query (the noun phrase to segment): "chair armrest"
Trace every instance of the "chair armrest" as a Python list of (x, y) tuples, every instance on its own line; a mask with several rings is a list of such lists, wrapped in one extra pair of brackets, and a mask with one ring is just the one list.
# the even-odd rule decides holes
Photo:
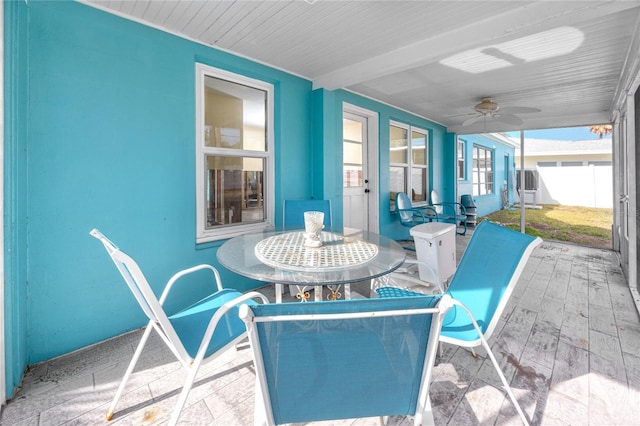
[(484, 335), (473, 314), (470, 309), (461, 302), (456, 299), (452, 296), (452, 303), (454, 306), (458, 306), (465, 311), (471, 322), (475, 330), (483, 344), (489, 346)]
[(445, 208), (449, 209), (453, 212), (452, 216), (458, 215), (457, 209), (458, 207), (460, 211), (459, 215), (466, 215), (466, 209), (461, 203), (455, 202), (442, 202), (440, 203), (433, 203), (429, 206), (441, 206)]
[[(411, 212), (413, 216), (420, 219), (422, 223), (427, 223), (428, 220), (438, 220), (438, 215), (436, 211), (433, 207), (429, 206), (421, 206), (419, 207), (414, 207), (407, 209), (402, 209), (396, 208), (396, 212), (399, 214), (402, 212)], [(425, 214), (426, 210), (430, 213)]]
[[(417, 206), (412, 208), (419, 211), (424, 215), (431, 219), (435, 218), (436, 219), (438, 218), (438, 214), (435, 208), (431, 206), (425, 206)], [(429, 212), (426, 214), (422, 213), (422, 211), (427, 212)]]
[(219, 321), (228, 311), (250, 300), (258, 300), (264, 304), (268, 304), (269, 302), (268, 298), (261, 293), (253, 291), (244, 294), (226, 302), (221, 307), (217, 309), (215, 313), (211, 318), (202, 340), (202, 342), (194, 360), (194, 362), (200, 362), (204, 357), (207, 348)]
[(182, 270), (173, 275), (167, 283), (159, 300), (160, 305), (162, 305), (166, 299), (171, 289), (175, 283), (178, 279), (184, 276), (204, 269), (208, 269), (212, 271), (214, 275), (215, 282), (217, 287), (217, 292), (223, 289), (220, 277), (218, 271), (213, 266), (206, 264), (202, 264), (193, 267)]

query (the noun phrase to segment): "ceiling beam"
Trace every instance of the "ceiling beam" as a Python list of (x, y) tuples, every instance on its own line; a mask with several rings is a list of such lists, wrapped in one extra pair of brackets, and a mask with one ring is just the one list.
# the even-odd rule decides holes
[(519, 6), (504, 13), (495, 15), (490, 18), (472, 23), (464, 27), (456, 26), (456, 22), (452, 23), (452, 30), (408, 45), (322, 75), (313, 80), (313, 89), (322, 88), (332, 90), (349, 87), (353, 85), (424, 65), (440, 60), (454, 53), (497, 43), (513, 38), (513, 33), (520, 33), (524, 36), (563, 26), (570, 26), (586, 20), (600, 18), (605, 15), (636, 7), (638, 2), (582, 1), (575, 2), (571, 1), (564, 2), (536, 1), (534, 2), (512, 2)]

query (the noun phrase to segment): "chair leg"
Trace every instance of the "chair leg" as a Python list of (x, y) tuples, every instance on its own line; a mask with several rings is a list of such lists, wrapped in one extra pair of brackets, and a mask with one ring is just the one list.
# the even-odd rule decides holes
[(121, 396), (127, 381), (132, 373), (146, 343), (153, 327), (152, 326), (151, 321), (147, 326), (140, 341), (138, 345), (131, 361), (119, 386), (115, 396), (109, 408), (106, 416), (106, 420), (111, 420), (113, 416), (117, 403)]
[(268, 422), (267, 415), (265, 408), (264, 396), (258, 379), (256, 376), (255, 385), (254, 412), (254, 426), (268, 426)]
[(433, 415), (432, 406), (431, 408), (430, 398), (427, 398), (425, 407), (423, 412), (420, 418), (416, 417), (414, 420), (414, 425), (431, 426), (435, 426), (435, 421)]
[(463, 236), (465, 236), (467, 231), (467, 224), (465, 219), (464, 221), (460, 221), (463, 227), (463, 231), (462, 232), (458, 232), (457, 227), (458, 229), (458, 225), (456, 225), (456, 234)]
[(481, 342), (487, 353), (495, 369), (498, 374), (507, 393), (510, 399), (522, 421), (523, 425), (528, 426), (529, 424), (527, 419), (509, 385), (498, 363), (485, 338), (481, 335)]
[(275, 283), (275, 299), (276, 303), (282, 303), (282, 294), (284, 290), (283, 287), (283, 285), (279, 283)]
[(496, 371), (497, 372), (506, 391), (520, 417), (522, 422), (525, 426), (529, 426), (528, 421), (509, 385), (487, 341), (481, 331), (477, 323), (470, 310), (462, 303), (454, 299), (453, 302), (456, 306), (460, 306), (467, 314), (480, 338), (481, 344), (485, 349)]
[(201, 363), (202, 359), (196, 359), (191, 366), (189, 373), (183, 387), (175, 407), (174, 408), (171, 418), (168, 423), (168, 426), (174, 426), (176, 425), (182, 410), (183, 409), (191, 389), (195, 380), (196, 375), (199, 367)]

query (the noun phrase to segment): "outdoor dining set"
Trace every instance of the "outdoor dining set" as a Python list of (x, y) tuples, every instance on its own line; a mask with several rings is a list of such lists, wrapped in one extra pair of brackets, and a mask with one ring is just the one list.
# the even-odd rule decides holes
[[(435, 424), (428, 392), (441, 342), (469, 348), (472, 356), (476, 347), (483, 347), (500, 378), (503, 387), (523, 424), (529, 423), (487, 342), (492, 333), (530, 255), (541, 240), (486, 221), (476, 226), (466, 249), (452, 276), (443, 280), (433, 266), (406, 254), (406, 250), (395, 241), (378, 234), (355, 229), (331, 227), (330, 209), (323, 210), (323, 204), (301, 205), (285, 209), (285, 227), (231, 238), (220, 247), (217, 254), (219, 263), (231, 271), (252, 279), (275, 285), (275, 304), (258, 291), (241, 292), (224, 287), (217, 268), (204, 264), (180, 271), (169, 280), (158, 299), (137, 263), (95, 228), (91, 234), (103, 244), (149, 321), (107, 413), (108, 421), (115, 415), (118, 402), (152, 331), (156, 331), (186, 370), (186, 378), (169, 424), (177, 424), (203, 360), (230, 350), (248, 336), (256, 375), (254, 424), (281, 424), (372, 417), (412, 416), (414, 425)], [(210, 273), (213, 293), (173, 314), (163, 308), (172, 290), (186, 276), (200, 271)], [(404, 280), (401, 272), (407, 264), (419, 265), (419, 276)], [(370, 281), (371, 294), (363, 295), (351, 291), (350, 285)], [(282, 294), (288, 287), (301, 303), (282, 303)]]

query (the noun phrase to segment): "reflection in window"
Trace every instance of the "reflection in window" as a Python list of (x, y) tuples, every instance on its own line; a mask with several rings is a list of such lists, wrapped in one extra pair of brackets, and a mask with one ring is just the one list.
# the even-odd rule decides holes
[(466, 143), (463, 139), (458, 139), (457, 146), (457, 172), (458, 180), (465, 180), (466, 178), (465, 161), (465, 157)]
[(343, 184), (345, 188), (363, 187), (363, 137), (364, 127), (361, 121), (344, 118), (343, 121)]
[(485, 195), (494, 193), (493, 170), (493, 151), (489, 149), (476, 145), (473, 145), (473, 195)]
[(393, 122), (390, 126), (390, 195), (391, 209), (395, 209), (395, 197), (398, 192), (404, 192), (415, 202), (426, 202), (428, 189), (428, 132), (408, 125)]
[(265, 220), (264, 205), (263, 178), (264, 160), (251, 158), (238, 157), (206, 156), (207, 165), (205, 186), (207, 205), (207, 216), (206, 229), (212, 229), (217, 226), (256, 222), (261, 222)]
[(197, 108), (196, 151), (197, 157), (197, 241), (201, 242), (229, 237), (266, 226), (273, 221), (272, 182), (273, 177), (272, 138), (272, 113), (273, 85), (198, 64), (197, 68), (198, 90), (196, 102)]

